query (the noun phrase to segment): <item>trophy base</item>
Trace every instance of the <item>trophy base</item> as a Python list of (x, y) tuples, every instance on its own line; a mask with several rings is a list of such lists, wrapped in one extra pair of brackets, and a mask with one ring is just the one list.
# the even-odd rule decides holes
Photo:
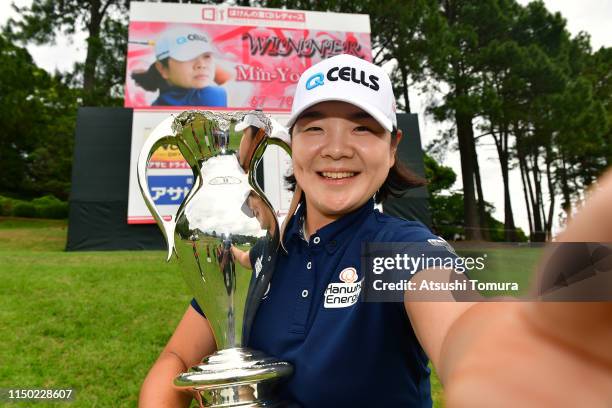
[(268, 356), (260, 352), (245, 348), (231, 348), (218, 351), (202, 360), (202, 364), (191, 368), (188, 373), (183, 373), (175, 378), (174, 385), (179, 388), (195, 391), (200, 407), (212, 407), (216, 408), (227, 407), (253, 408), (258, 407), (274, 408), (291, 406), (291, 404), (278, 400), (274, 395), (274, 389), (280, 380), (291, 375), (294, 370), (290, 364)]

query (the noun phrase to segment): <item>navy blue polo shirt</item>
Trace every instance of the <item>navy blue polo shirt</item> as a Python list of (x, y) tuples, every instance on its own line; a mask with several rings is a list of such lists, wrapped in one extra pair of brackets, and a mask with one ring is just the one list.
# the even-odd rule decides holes
[[(262, 300), (254, 321), (248, 346), (294, 364), (294, 375), (279, 388), (281, 395), (306, 407), (426, 407), (432, 406), (428, 360), (414, 333), (402, 303), (370, 303), (358, 301), (338, 307), (326, 301), (325, 291), (330, 285), (342, 283), (340, 272), (354, 268), (359, 282), (364, 277), (360, 260), (362, 242), (372, 242), (376, 239), (386, 242), (426, 242), (430, 239), (439, 239), (420, 222), (407, 221), (383, 214), (374, 209), (374, 203), (371, 199), (361, 208), (329, 224), (312, 234), (307, 243), (301, 236), (299, 221), (306, 207), (302, 204), (288, 225), (284, 239), (288, 254), (279, 254), (267, 297)], [(441, 248), (432, 246), (431, 250), (439, 252)]]
[(223, 107), (227, 107), (227, 94), (224, 88), (212, 85), (202, 88), (184, 88), (173, 86), (160, 91), (158, 98), (151, 104), (154, 106), (198, 106)]

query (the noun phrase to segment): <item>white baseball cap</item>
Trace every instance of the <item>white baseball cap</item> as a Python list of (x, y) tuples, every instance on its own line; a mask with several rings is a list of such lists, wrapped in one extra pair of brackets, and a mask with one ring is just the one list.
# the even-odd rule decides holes
[(389, 76), (382, 68), (355, 56), (346, 54), (342, 54), (323, 60), (306, 70), (301, 76), (298, 82), (294, 97), (291, 114), (287, 123), (287, 128), (293, 126), (298, 117), (307, 109), (316, 104), (328, 101), (340, 101), (349, 103), (362, 109), (379, 122), (386, 130), (390, 131), (397, 126), (395, 98)]
[(155, 42), (155, 54), (158, 61), (170, 57), (179, 61), (189, 61), (204, 53), (212, 53), (214, 50), (207, 35), (191, 27), (177, 27), (163, 32)]
[(234, 129), (238, 132), (242, 131), (250, 126), (254, 126), (258, 128), (264, 128), (265, 124), (254, 114), (249, 113), (251, 114), (247, 114), (235, 125)]
[(291, 142), (289, 134), (287, 128), (273, 118), (270, 118), (271, 124), (272, 124), (271, 137), (279, 138), (291, 146)]

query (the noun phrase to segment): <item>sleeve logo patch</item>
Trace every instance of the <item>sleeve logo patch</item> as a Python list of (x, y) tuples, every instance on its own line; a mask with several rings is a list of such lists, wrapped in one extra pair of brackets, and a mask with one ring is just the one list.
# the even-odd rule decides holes
[(445, 248), (450, 252), (456, 255), (457, 255), (454, 249), (447, 241), (440, 237), (435, 238), (437, 239), (429, 239), (427, 240), (431, 245), (436, 246), (444, 247)]
[(255, 277), (257, 278), (259, 275), (262, 269), (263, 263), (262, 264), (263, 255), (261, 255), (256, 259), (255, 266)]

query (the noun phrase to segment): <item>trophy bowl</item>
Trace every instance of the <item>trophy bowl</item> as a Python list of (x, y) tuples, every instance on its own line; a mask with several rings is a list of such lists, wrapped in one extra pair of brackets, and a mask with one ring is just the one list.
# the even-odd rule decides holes
[[(177, 258), (184, 278), (211, 326), (218, 351), (204, 358), (201, 364), (176, 377), (174, 383), (176, 387), (193, 391), (201, 407), (266, 407), (287, 405), (276, 399), (274, 390), (278, 382), (292, 374), (293, 369), (290, 364), (244, 346), (259, 303), (269, 284), (279, 247), (279, 222), (274, 209), (264, 192), (256, 174), (266, 150), (273, 145), (290, 155), (290, 148), (282, 139), (271, 136), (272, 123), (262, 111), (236, 112), (187, 111), (165, 120), (155, 128), (145, 142), (140, 154), (137, 168), (139, 185), (146, 203), (167, 241), (167, 261)], [(147, 183), (147, 169), (152, 156), (158, 148), (172, 144), (179, 149), (194, 174), (194, 185), (181, 203), (175, 216), (163, 218), (156, 207)], [(256, 252), (258, 259), (256, 265), (244, 265), (233, 256), (235, 250)]]

